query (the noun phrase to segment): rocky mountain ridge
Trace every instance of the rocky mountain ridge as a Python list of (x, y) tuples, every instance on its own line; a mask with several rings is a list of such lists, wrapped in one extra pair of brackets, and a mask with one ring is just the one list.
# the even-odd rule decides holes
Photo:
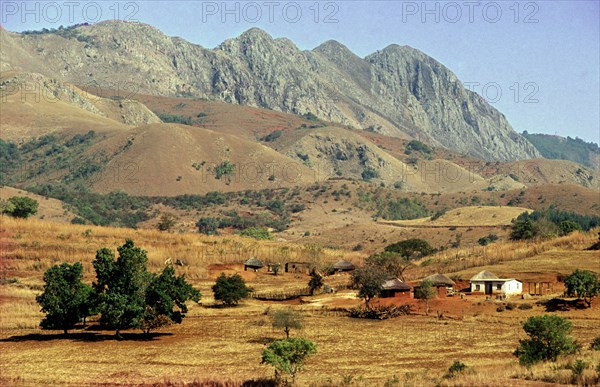
[(272, 37), (261, 29), (253, 28), (211, 50), (175, 37), (168, 37), (154, 27), (138, 23), (108, 21), (92, 25), (84, 25), (48, 33), (22, 34), (0, 31), (2, 58), (0, 68), (42, 73), (47, 76), (82, 85), (92, 82), (104, 88), (123, 89), (124, 93), (142, 93), (169, 96), (189, 96), (301, 114), (311, 113), (321, 119), (397, 137), (411, 136), (436, 145), (484, 159), (503, 161), (541, 157), (534, 146), (513, 130), (504, 116), (478, 95), (467, 90), (449, 69), (418, 50), (405, 46), (391, 45), (362, 59), (338, 42), (329, 41), (310, 51), (300, 51), (289, 39)]

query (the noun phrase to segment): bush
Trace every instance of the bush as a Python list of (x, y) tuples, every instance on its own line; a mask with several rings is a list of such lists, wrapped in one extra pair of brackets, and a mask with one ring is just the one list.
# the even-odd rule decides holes
[(392, 305), (382, 306), (384, 305), (379, 305), (368, 308), (359, 306), (349, 310), (349, 316), (353, 318), (357, 318), (376, 319), (380, 320), (398, 317), (404, 315), (409, 315), (412, 310), (411, 306), (407, 304), (398, 306)]
[(516, 309), (517, 305), (514, 303), (509, 302), (508, 304), (507, 302), (506, 309), (508, 310), (512, 310)]
[(453, 377), (460, 373), (462, 373), (467, 367), (465, 364), (460, 361), (457, 360), (453, 362), (453, 364), (449, 367), (447, 375), (449, 377)]
[(532, 316), (523, 324), (523, 328), (529, 336), (529, 339), (519, 341), (519, 345), (513, 354), (518, 357), (521, 364), (528, 366), (532, 365), (541, 361), (555, 361), (560, 355), (573, 353), (576, 349), (575, 341), (569, 336), (572, 329), (572, 324), (568, 319), (554, 315)]
[(531, 304), (527, 303), (523, 303), (518, 306), (518, 309), (523, 310), (529, 310), (533, 308), (533, 306)]
[(250, 237), (259, 240), (272, 240), (273, 236), (271, 234), (268, 229), (259, 227), (251, 227), (243, 230), (239, 232), (240, 235)]
[(504, 305), (501, 305), (497, 306), (496, 310), (497, 312), (501, 312), (505, 311), (506, 307)]
[(241, 300), (248, 297), (250, 290), (243, 279), (238, 273), (230, 276), (225, 275), (225, 273), (221, 273), (212, 287), (215, 300), (221, 301), (225, 306), (232, 306), (237, 304)]
[(39, 204), (37, 201), (28, 197), (23, 197), (15, 196), (8, 199), (9, 205), (8, 207), (4, 209), (5, 212), (14, 217), (22, 218), (26, 218), (37, 213)]
[(280, 130), (276, 130), (263, 137), (262, 140), (266, 142), (270, 142), (274, 141), (280, 137), (283, 133), (284, 132)]
[(572, 371), (572, 375), (574, 380), (578, 380), (582, 375), (585, 369), (590, 365), (586, 362), (580, 359), (578, 359), (572, 364), (567, 367)]
[(591, 343), (590, 347), (591, 349), (596, 351), (600, 351), (600, 336), (594, 338)]

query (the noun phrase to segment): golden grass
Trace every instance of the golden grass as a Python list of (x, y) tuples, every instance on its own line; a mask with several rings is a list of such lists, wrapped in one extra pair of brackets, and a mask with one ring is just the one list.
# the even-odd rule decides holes
[[(554, 252), (568, 256), (576, 256), (582, 259), (574, 259), (567, 267), (585, 267), (595, 271), (600, 271), (597, 252), (587, 252), (581, 251), (592, 245), (598, 238), (598, 230), (594, 229), (587, 233), (575, 232), (565, 236), (551, 239), (539, 239), (531, 241), (511, 241), (503, 243), (493, 243), (486, 246), (471, 246), (446, 250), (424, 258), (421, 263), (428, 260), (431, 264), (414, 268), (409, 272), (410, 278), (418, 278), (423, 275), (437, 271), (447, 273), (465, 272), (471, 268), (487, 267), (513, 261), (512, 267), (518, 271), (520, 264), (530, 259), (535, 261), (542, 268), (553, 267), (553, 271), (560, 269), (560, 265), (554, 265), (555, 255), (542, 255), (547, 252)], [(561, 273), (566, 274), (572, 270), (565, 268)], [(544, 259), (548, 259), (548, 264), (544, 266)]]
[(165, 233), (157, 230), (138, 230), (123, 228), (89, 226), (53, 223), (32, 219), (23, 220), (2, 216), (2, 228), (9, 234), (10, 242), (3, 253), (4, 264), (2, 268), (6, 277), (17, 273), (25, 281), (40, 283), (42, 273), (52, 265), (62, 262), (83, 262), (86, 279), (94, 275), (91, 263), (95, 257), (96, 250), (103, 247), (108, 247), (114, 250), (127, 239), (131, 239), (148, 252), (148, 266), (151, 271), (161, 270), (169, 258), (174, 262), (179, 258), (188, 264), (180, 269), (192, 281), (206, 280), (208, 276), (207, 265), (219, 263), (224, 264), (242, 263), (250, 257), (255, 256), (264, 261), (285, 261), (285, 256), (293, 260), (315, 259), (325, 263), (345, 259), (357, 262), (361, 260), (363, 253), (325, 249), (316, 253), (308, 246), (298, 244), (256, 240), (235, 236), (222, 237), (188, 233), (184, 234)]
[(431, 216), (417, 219), (409, 220), (383, 221), (381, 223), (399, 226), (413, 227), (450, 227), (454, 226), (459, 227), (483, 227), (510, 225), (512, 220), (524, 212), (531, 212), (531, 209), (518, 207), (506, 206), (470, 206), (466, 207), (461, 207), (450, 210), (435, 220), (431, 220)]
[[(269, 340), (283, 337), (283, 333), (272, 329), (265, 310), (291, 304), (248, 300), (238, 307), (226, 309), (212, 308), (210, 285), (221, 267), (210, 268), (213, 263), (238, 263), (247, 256), (230, 252), (195, 256), (190, 253), (203, 247), (224, 248), (236, 243), (253, 243), (263, 255), (273, 246), (297, 246), (272, 242), (256, 242), (236, 237), (210, 237), (194, 234), (167, 234), (156, 231), (65, 225), (37, 221), (3, 218), (2, 277), (18, 278), (19, 283), (0, 285), (0, 385), (92, 385), (97, 383), (130, 384), (153, 383), (185, 383), (210, 379), (240, 381), (273, 376), (272, 368), (259, 364), (262, 351)], [(433, 301), (431, 316), (413, 315), (385, 321), (369, 321), (352, 319), (331, 310), (327, 306), (356, 304), (351, 290), (312, 298), (310, 303), (292, 306), (305, 314), (304, 329), (293, 333), (314, 340), (319, 352), (309, 360), (298, 381), (303, 386), (345, 385), (379, 386), (395, 377), (404, 386), (453, 385), (537, 385), (554, 377), (566, 382), (566, 372), (546, 364), (534, 369), (532, 375), (518, 365), (512, 353), (520, 339), (525, 337), (520, 325), (527, 317), (545, 312), (536, 304), (532, 310), (514, 310), (497, 313), (493, 302), (476, 305), (467, 300)], [(93, 279), (91, 264), (96, 249), (103, 246), (116, 247), (129, 237), (148, 250), (151, 271), (161, 268), (166, 258), (188, 259), (189, 267), (178, 267), (204, 295), (202, 305), (191, 305), (189, 314), (182, 324), (163, 328), (160, 335), (144, 341), (139, 331), (125, 332), (126, 340), (116, 342), (111, 331), (76, 331), (67, 339), (56, 332), (42, 332), (37, 326), (42, 316), (35, 301), (45, 268), (62, 261), (84, 261), (88, 283)], [(532, 249), (521, 243), (505, 244), (523, 250), (520, 254), (531, 253), (554, 256), (543, 258), (545, 271), (568, 264), (555, 251), (568, 255), (594, 241), (593, 235), (578, 233), (552, 241), (536, 241)], [(587, 349), (591, 340), (599, 334), (600, 314), (597, 308), (558, 313), (574, 321), (574, 335), (585, 347), (577, 357), (596, 365), (599, 356)], [(259, 290), (305, 286), (308, 276), (289, 274), (274, 277), (267, 273), (242, 272), (249, 284)], [(443, 378), (453, 360), (459, 360), (471, 367), (469, 372), (451, 379)], [(325, 250), (322, 260), (334, 260), (342, 257), (359, 261), (359, 253)], [(451, 317), (438, 321), (434, 316), (438, 310)], [(240, 266), (231, 265), (222, 267), (227, 271), (242, 270)], [(585, 374), (587, 381), (594, 377), (590, 368)], [(463, 305), (463, 310), (457, 314), (457, 305)], [(510, 249), (498, 243), (498, 249)], [(507, 264), (520, 261), (502, 261)]]

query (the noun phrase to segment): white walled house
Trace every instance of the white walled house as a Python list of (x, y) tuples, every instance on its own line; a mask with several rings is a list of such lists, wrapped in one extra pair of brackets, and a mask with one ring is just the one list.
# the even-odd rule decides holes
[(470, 280), (470, 289), (472, 293), (479, 293), (492, 295), (497, 294), (503, 294), (508, 296), (512, 295), (521, 294), (523, 290), (523, 286), (521, 282), (513, 278), (505, 279), (499, 278), (494, 274), (486, 270), (484, 270), (474, 276)]

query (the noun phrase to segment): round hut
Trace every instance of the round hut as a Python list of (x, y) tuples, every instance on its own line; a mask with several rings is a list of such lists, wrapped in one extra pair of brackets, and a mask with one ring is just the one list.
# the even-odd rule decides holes
[(249, 259), (244, 263), (244, 271), (247, 271), (248, 268), (253, 269), (256, 273), (256, 271), (264, 266), (262, 262), (255, 257), (253, 257)]
[(346, 260), (341, 260), (339, 261), (333, 265), (334, 270), (337, 272), (347, 272), (352, 271), (355, 269), (355, 265), (351, 262)]
[(396, 278), (386, 281), (382, 286), (381, 297), (384, 298), (395, 297), (399, 297), (410, 298), (412, 287), (409, 285)]
[(442, 274), (437, 273), (424, 278), (421, 282), (425, 281), (427, 280), (431, 282), (434, 287), (436, 287), (438, 293), (438, 297), (446, 297), (448, 291), (452, 291), (455, 284), (455, 282), (447, 276)]

